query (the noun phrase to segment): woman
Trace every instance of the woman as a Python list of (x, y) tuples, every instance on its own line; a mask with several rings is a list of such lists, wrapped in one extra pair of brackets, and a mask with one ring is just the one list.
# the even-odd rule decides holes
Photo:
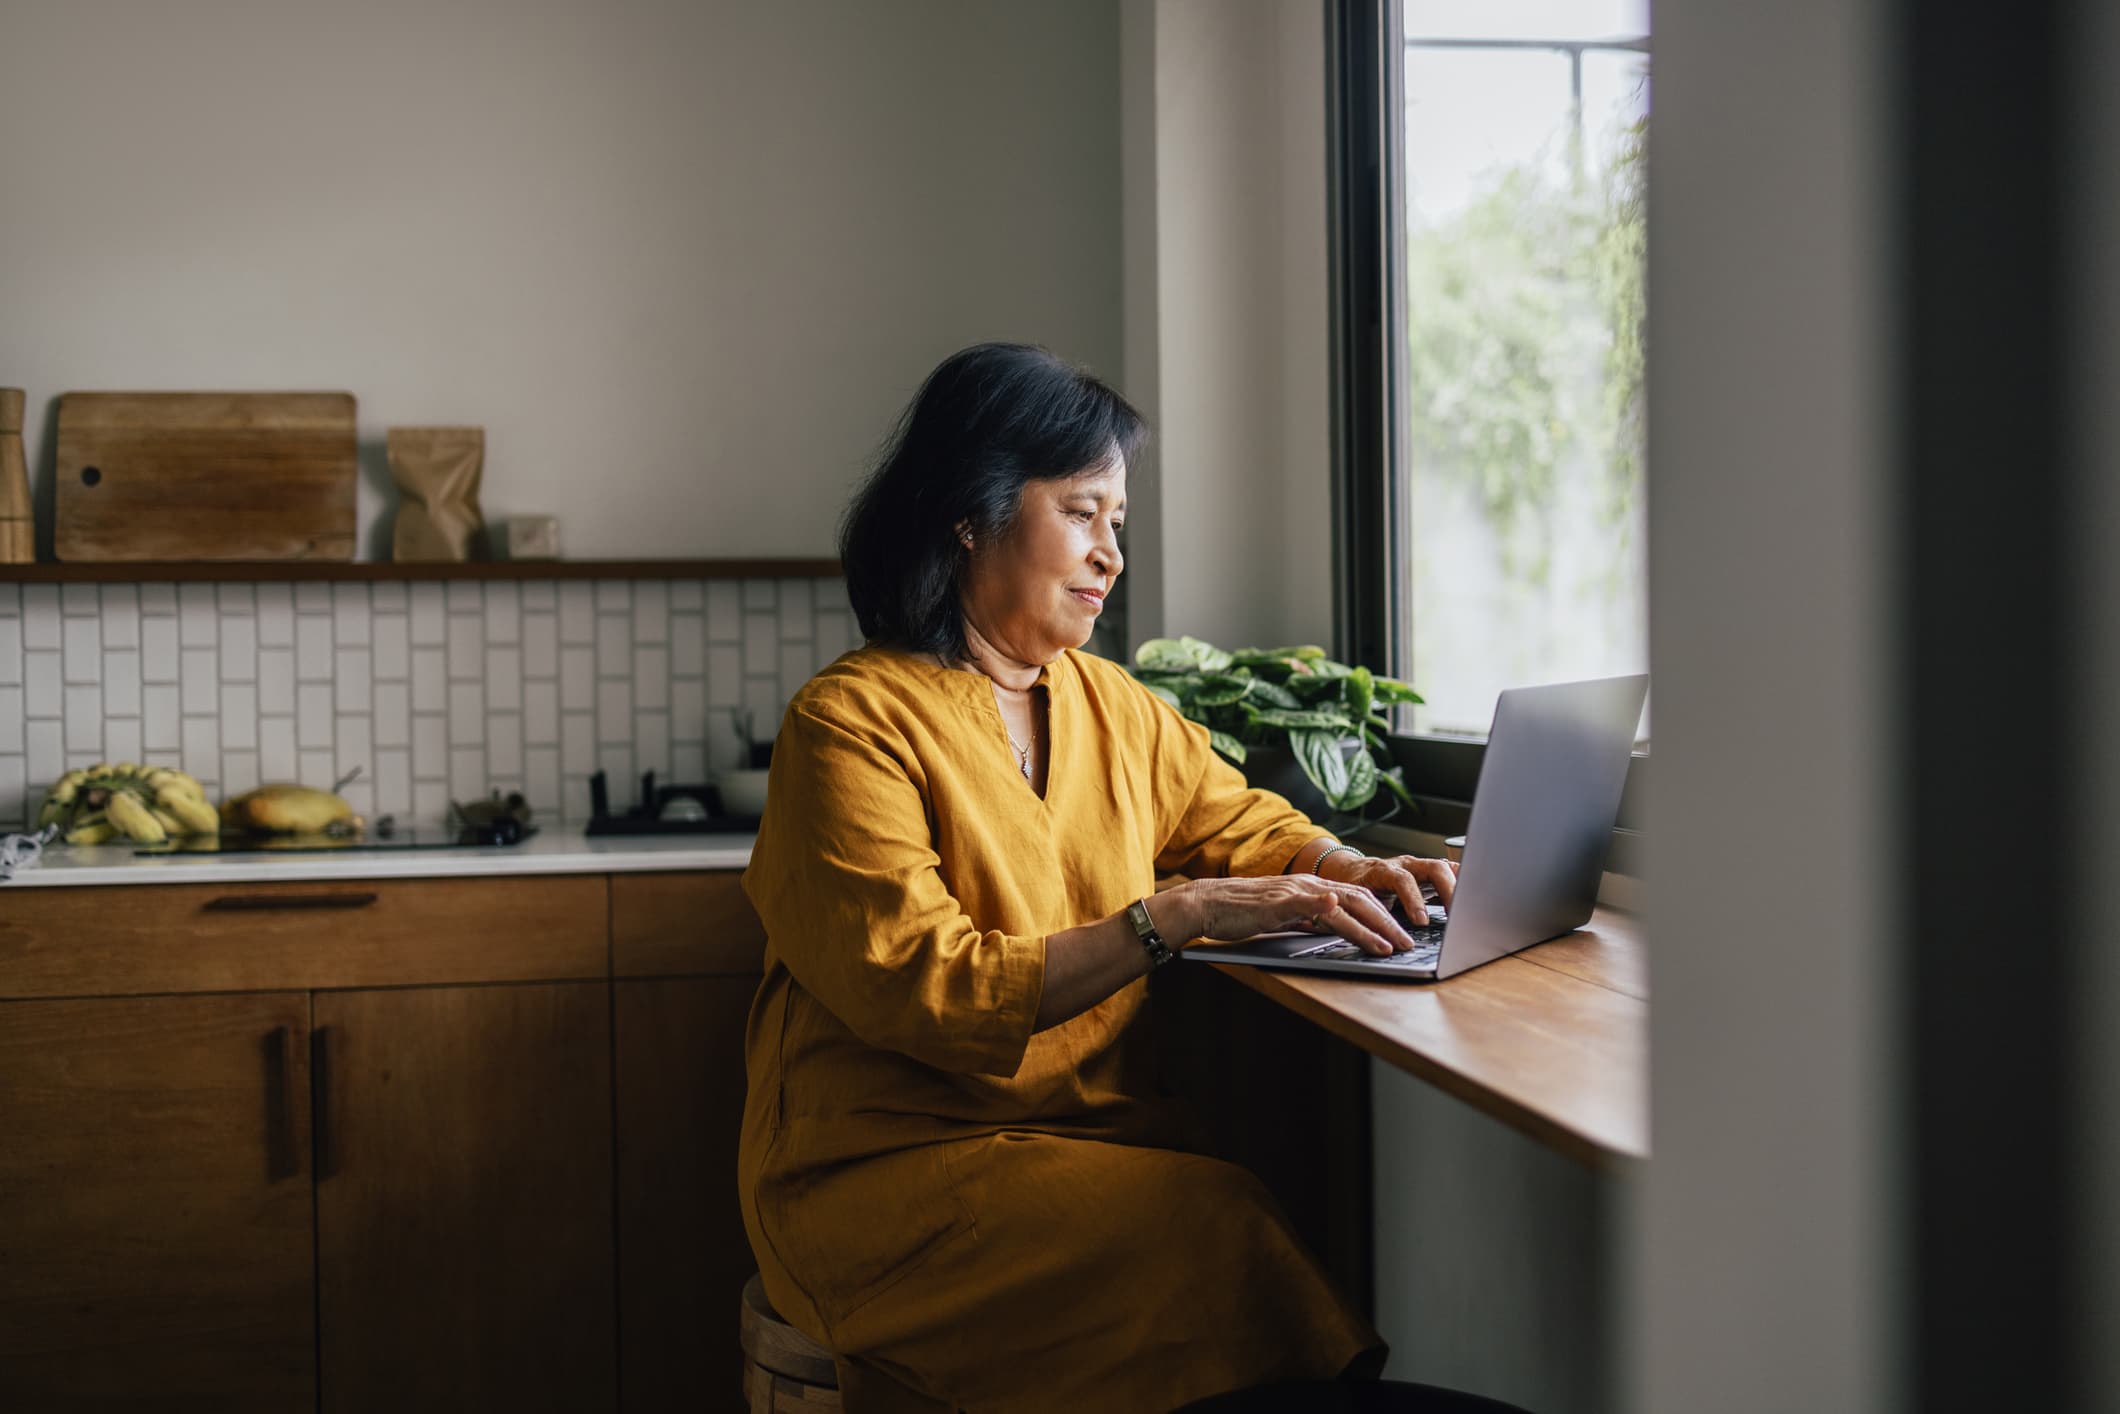
[[(1179, 1118), (1155, 1092), (1142, 1013), (1147, 971), (1189, 940), (1306, 926), (1335, 931), (1378, 953), (1412, 946), (1377, 896), (1393, 892), (1421, 923), (1425, 880), (1448, 902), (1455, 879), (1444, 861), (1364, 858), (1219, 760), (1206, 736), (1109, 662), (1080, 652), (1120, 571), (1127, 470), (1147, 431), (1133, 409), (1103, 384), (1036, 348), (988, 344), (954, 355), (929, 378), (847, 516), (841, 546), (850, 598), (868, 644), (824, 669), (791, 701), (774, 746), (768, 810), (744, 885), (767, 928), (766, 974), (747, 1029), (749, 1092), (739, 1167), (746, 1224), (774, 1307), (841, 1357), (848, 1401), (976, 1410), (1164, 1410), (1229, 1390), (1381, 1367), (1379, 1338), (1332, 1287), (1258, 1183), (1244, 1170), (1175, 1147)], [(1165, 871), (1193, 881), (1154, 893)]]

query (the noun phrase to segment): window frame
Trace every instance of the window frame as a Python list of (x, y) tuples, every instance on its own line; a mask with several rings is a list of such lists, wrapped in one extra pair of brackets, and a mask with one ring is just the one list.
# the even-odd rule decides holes
[[(1405, 104), (1403, 0), (1325, 0), (1327, 35), (1327, 149), (1334, 620), (1336, 657), (1404, 677), (1398, 634), (1407, 588), (1397, 570), (1396, 528), (1401, 522), (1399, 469), (1407, 457), (1402, 370), (1406, 345), (1406, 240), (1401, 143)], [(1415, 806), (1392, 825), (1446, 836), (1464, 833), (1485, 752), (1485, 740), (1394, 732), (1385, 735)], [(1608, 871), (1637, 873), (1642, 801), (1647, 787), (1648, 755), (1637, 751), (1630, 764)]]

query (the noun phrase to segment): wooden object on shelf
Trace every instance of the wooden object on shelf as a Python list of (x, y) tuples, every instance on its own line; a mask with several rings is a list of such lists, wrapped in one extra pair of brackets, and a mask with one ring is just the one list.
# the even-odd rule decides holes
[(26, 393), (20, 389), (0, 388), (0, 564), (28, 564), (35, 560), (33, 510), (22, 437)]
[(843, 572), (838, 560), (826, 558), (753, 559), (600, 560), (403, 564), (380, 562), (73, 563), (0, 566), (0, 583), (344, 581), (494, 580), (836, 578)]
[(481, 557), (484, 523), (479, 501), (485, 446), (482, 427), (393, 427), (386, 431), (387, 460), (401, 498), (393, 528), (393, 560), (405, 563), (470, 561)]
[(58, 425), (55, 551), (60, 561), (350, 561), (355, 550), (356, 484), (355, 400), (350, 393), (75, 393), (61, 396)]

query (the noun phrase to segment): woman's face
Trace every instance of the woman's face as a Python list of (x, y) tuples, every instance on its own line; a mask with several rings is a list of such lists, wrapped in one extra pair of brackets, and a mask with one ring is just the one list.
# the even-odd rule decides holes
[(964, 592), (965, 617), (982, 638), (1022, 663), (1047, 663), (1087, 641), (1102, 610), (1104, 599), (1124, 567), (1116, 537), (1125, 517), (1125, 466), (1115, 458), (1113, 462), (1066, 478), (1033, 480), (1025, 485), (1015, 522), (995, 545), (974, 542)]

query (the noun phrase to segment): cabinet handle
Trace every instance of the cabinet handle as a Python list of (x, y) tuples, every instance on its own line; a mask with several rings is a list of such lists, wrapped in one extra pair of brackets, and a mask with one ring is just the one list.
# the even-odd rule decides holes
[(293, 1097), (290, 1082), (291, 1028), (281, 1025), (264, 1037), (268, 1181), (277, 1181), (298, 1176), (299, 1166), (294, 1149), (295, 1118)]
[(294, 895), (229, 895), (216, 898), (203, 905), (207, 911), (251, 911), (317, 909), (344, 910), (361, 908), (374, 904), (379, 896), (374, 892)]
[(334, 1148), (330, 1109), (331, 1084), (330, 1075), (331, 1027), (321, 1026), (311, 1033), (312, 1121), (314, 1140), (314, 1172), (318, 1182), (336, 1175), (337, 1157)]

